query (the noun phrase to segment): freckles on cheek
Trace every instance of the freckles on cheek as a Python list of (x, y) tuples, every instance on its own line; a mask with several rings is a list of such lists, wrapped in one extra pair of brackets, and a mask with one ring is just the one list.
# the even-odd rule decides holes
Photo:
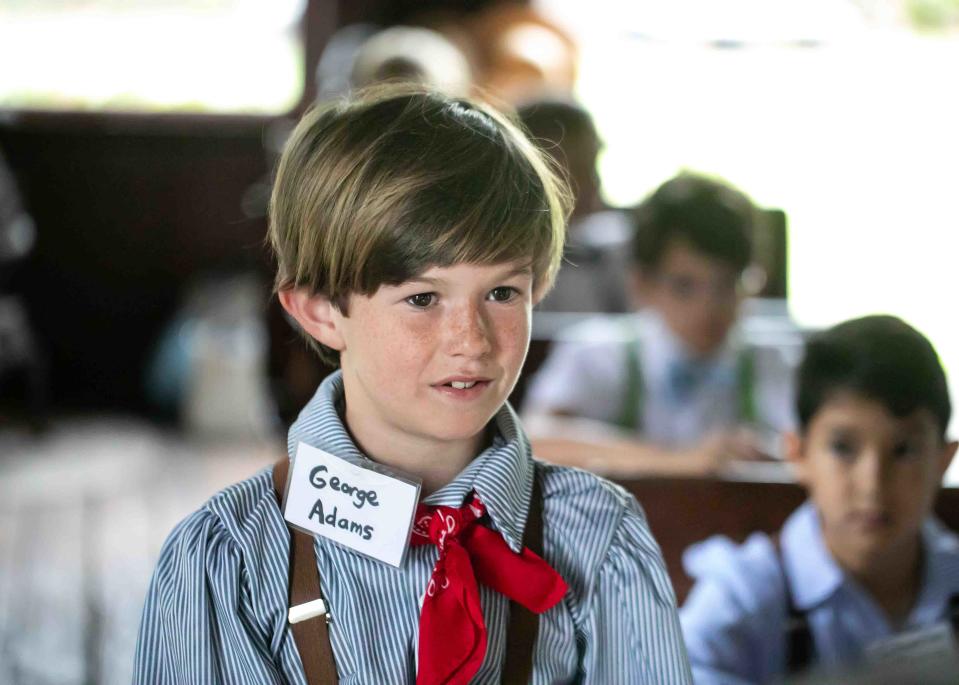
[(524, 358), (529, 343), (530, 329), (528, 319), (524, 316), (515, 316), (511, 317), (505, 317), (500, 321), (496, 322), (497, 332), (497, 340), (499, 349)]
[(383, 353), (380, 356), (385, 371), (394, 377), (403, 379), (414, 384), (425, 369), (425, 363), (432, 345), (431, 329), (419, 322), (411, 322), (394, 321), (388, 323), (384, 328), (380, 342)]

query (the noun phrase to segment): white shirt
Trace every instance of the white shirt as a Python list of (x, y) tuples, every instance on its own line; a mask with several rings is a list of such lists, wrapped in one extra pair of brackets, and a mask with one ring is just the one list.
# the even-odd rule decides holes
[(735, 329), (720, 350), (707, 363), (708, 371), (687, 397), (678, 400), (670, 379), (670, 368), (690, 357), (681, 342), (657, 313), (647, 310), (626, 319), (594, 318), (573, 326), (555, 343), (547, 359), (531, 381), (525, 398), (524, 411), (534, 415), (559, 411), (613, 424), (617, 423), (625, 405), (628, 382), (627, 370), (630, 338), (637, 338), (642, 382), (642, 398), (638, 405), (637, 422), (645, 438), (664, 446), (679, 447), (695, 443), (712, 429), (736, 426), (739, 422), (739, 377), (737, 369), (741, 355), (747, 349), (753, 357), (753, 387), (757, 433), (771, 441), (778, 440), (779, 432), (794, 425), (792, 403), (793, 367), (779, 349), (768, 347), (746, 347)]

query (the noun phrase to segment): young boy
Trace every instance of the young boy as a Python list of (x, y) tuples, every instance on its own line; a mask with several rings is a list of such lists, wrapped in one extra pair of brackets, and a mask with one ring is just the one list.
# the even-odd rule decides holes
[(765, 447), (741, 427), (748, 426), (756, 433), (776, 434), (792, 424), (788, 402), (792, 368), (779, 349), (747, 347), (740, 339), (735, 326), (742, 297), (741, 278), (750, 261), (755, 208), (745, 195), (715, 180), (692, 174), (683, 174), (662, 184), (637, 210), (637, 229), (633, 241), (636, 293), (643, 309), (629, 321), (588, 320), (562, 337), (530, 385), (523, 407), (538, 454), (554, 462), (581, 466), (620, 477), (654, 473), (698, 475), (715, 471), (728, 459), (755, 457)]
[(949, 619), (951, 598), (959, 596), (959, 540), (929, 514), (942, 477), (958, 446), (944, 438), (951, 411), (945, 376), (933, 347), (921, 334), (897, 318), (873, 316), (842, 323), (810, 340), (798, 376), (799, 433), (787, 435), (787, 454), (810, 499), (792, 514), (777, 537), (755, 534), (738, 548), (726, 538), (712, 539), (688, 550), (684, 563), (697, 582), (680, 612), (696, 683), (764, 683), (813, 666), (831, 669), (857, 662), (870, 652), (896, 654), (887, 640), (898, 633), (917, 631)]
[[(272, 201), (270, 237), (278, 262), (277, 288), (281, 302), (320, 353), (339, 363), (289, 431), (290, 475), (282, 513), (268, 470), (215, 496), (177, 528), (163, 549), (144, 612), (136, 665), (138, 682), (305, 683), (303, 663), (325, 650), (335, 678), (350, 683), (582, 682), (688, 683), (689, 675), (673, 594), (660, 554), (639, 507), (622, 489), (588, 474), (534, 462), (521, 426), (506, 400), (516, 381), (529, 344), (531, 307), (549, 288), (561, 255), (566, 201), (560, 184), (531, 145), (507, 119), (486, 106), (404, 86), (387, 86), (308, 113), (295, 130), (280, 162)], [(290, 535), (284, 516), (312, 532), (307, 547), (328, 620), (328, 637), (303, 642), (287, 622)], [(525, 608), (541, 614), (524, 630), (512, 630)], [(541, 554), (531, 552), (538, 534)]]

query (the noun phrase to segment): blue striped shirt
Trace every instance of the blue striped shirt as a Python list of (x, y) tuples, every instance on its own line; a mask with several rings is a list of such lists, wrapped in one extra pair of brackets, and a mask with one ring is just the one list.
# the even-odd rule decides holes
[[(136, 656), (136, 683), (293, 683), (306, 685), (301, 664), (287, 621), (289, 534), (272, 490), (270, 469), (219, 493), (176, 527), (164, 546), (146, 600)], [(616, 485), (580, 470), (538, 464), (543, 492), (544, 557), (570, 585), (565, 599), (541, 616), (532, 677), (533, 683), (690, 683), (691, 678), (671, 587), (658, 546), (635, 499)], [(399, 570), (316, 536), (315, 549), (323, 591), (331, 613), (330, 636), (340, 682), (348, 684), (414, 683), (419, 603), (438, 555), (435, 546), (412, 547)], [(534, 466), (528, 442), (512, 409), (506, 404), (495, 417), (497, 432), (492, 444), (450, 483), (423, 500), (426, 504), (460, 506), (474, 489), (487, 507), (492, 524), (518, 552), (531, 496)], [(290, 453), (302, 441), (357, 464), (369, 463), (349, 437), (338, 412), (343, 394), (341, 375), (330, 375), (289, 431)], [(487, 655), (473, 683), (498, 683), (504, 659), (509, 599), (481, 585), (480, 596), (489, 637)]]

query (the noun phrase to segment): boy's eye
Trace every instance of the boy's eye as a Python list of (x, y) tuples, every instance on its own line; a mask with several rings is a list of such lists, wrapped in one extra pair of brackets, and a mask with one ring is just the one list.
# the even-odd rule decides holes
[(920, 447), (916, 441), (909, 440), (897, 443), (893, 449), (893, 457), (897, 459), (908, 459), (912, 458), (920, 453)]
[(406, 302), (417, 308), (426, 308), (433, 304), (435, 300), (435, 293), (419, 293), (414, 295), (413, 295), (406, 298)]
[(692, 279), (684, 276), (676, 276), (665, 279), (667, 286), (674, 296), (681, 299), (686, 299), (692, 297), (696, 289), (696, 284)]
[(835, 439), (831, 441), (830, 446), (831, 451), (839, 458), (845, 460), (850, 460), (854, 457), (856, 452), (854, 444), (850, 440), (844, 439)]
[(505, 302), (511, 300), (518, 292), (515, 288), (508, 286), (499, 286), (490, 291), (489, 295), (489, 299), (499, 302)]

